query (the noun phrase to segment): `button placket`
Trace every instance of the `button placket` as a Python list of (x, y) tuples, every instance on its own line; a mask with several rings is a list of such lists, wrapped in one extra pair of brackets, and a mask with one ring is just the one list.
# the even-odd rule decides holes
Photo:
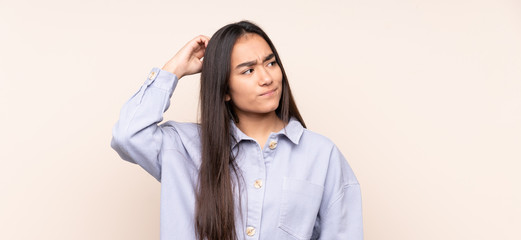
[(275, 140), (271, 140), (269, 144), (269, 148), (272, 150), (274, 150), (277, 146), (277, 141)]
[(251, 237), (252, 236), (254, 236), (256, 232), (256, 229), (254, 227), (250, 226), (246, 228), (246, 234)]
[[(264, 151), (258, 143), (255, 142), (248, 147), (255, 147), (256, 154), (257, 156), (254, 161), (252, 158), (250, 164), (245, 165), (246, 171), (245, 169), (245, 174), (247, 185), (247, 212), (244, 232), (248, 238), (253, 240), (259, 238), (259, 234), (256, 234), (257, 229), (261, 227), (261, 223), (265, 190), (263, 186), (266, 175), (266, 167), (264, 161)], [(254, 156), (253, 151), (252, 154)]]
[(278, 145), (278, 143), (276, 135), (274, 136), (270, 136), (269, 141), (267, 144), (267, 146), (263, 151), (264, 163), (268, 162), (272, 159), (276, 149)]
[(260, 189), (262, 186), (262, 180), (261, 179), (257, 179), (254, 183), (254, 187), (257, 189)]

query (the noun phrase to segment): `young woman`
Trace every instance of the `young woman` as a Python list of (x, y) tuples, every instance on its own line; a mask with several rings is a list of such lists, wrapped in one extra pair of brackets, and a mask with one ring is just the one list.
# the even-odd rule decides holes
[[(292, 239), (340, 239), (363, 240), (360, 186), (352, 170), (338, 148), (327, 138), (306, 129), (292, 96), (287, 77), (278, 54), (270, 39), (258, 26), (246, 21), (242, 21), (222, 27), (212, 37), (198, 36), (189, 42), (161, 68), (153, 68), (143, 86), (122, 108), (119, 120), (114, 127), (111, 145), (123, 159), (140, 165), (161, 183), (161, 239), (193, 239), (204, 240), (261, 239), (277, 240)], [(158, 125), (163, 119), (162, 114), (168, 109), (171, 96), (179, 80), (184, 76), (201, 72), (201, 112), (199, 124), (169, 121)]]

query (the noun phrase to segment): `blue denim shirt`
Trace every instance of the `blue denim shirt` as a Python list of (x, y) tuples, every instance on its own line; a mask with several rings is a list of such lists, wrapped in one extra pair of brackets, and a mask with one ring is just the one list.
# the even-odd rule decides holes
[[(236, 228), (239, 239), (291, 240), (300, 239), (363, 240), (361, 195), (360, 186), (347, 161), (332, 141), (325, 137), (304, 128), (296, 119), (292, 118), (285, 128), (276, 133), (272, 132), (264, 147), (245, 134), (231, 122), (232, 130), (238, 140), (232, 147), (234, 153), (238, 153), (236, 160), (244, 180), (236, 186), (235, 193), (240, 192), (240, 198), (236, 194)], [(177, 75), (154, 67), (144, 84), (123, 106), (119, 119), (113, 128), (112, 148), (126, 161), (138, 164), (161, 183), (160, 223), (161, 239), (195, 239), (194, 218), (195, 194), (201, 157), (201, 146), (198, 124), (169, 121), (159, 124), (163, 119), (163, 114), (170, 106), (170, 98), (178, 82)]]

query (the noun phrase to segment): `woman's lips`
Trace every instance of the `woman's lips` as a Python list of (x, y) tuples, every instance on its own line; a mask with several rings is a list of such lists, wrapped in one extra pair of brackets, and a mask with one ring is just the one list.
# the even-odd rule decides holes
[(269, 96), (273, 95), (276, 91), (277, 90), (276, 88), (271, 90), (270, 90), (261, 94), (260, 96)]

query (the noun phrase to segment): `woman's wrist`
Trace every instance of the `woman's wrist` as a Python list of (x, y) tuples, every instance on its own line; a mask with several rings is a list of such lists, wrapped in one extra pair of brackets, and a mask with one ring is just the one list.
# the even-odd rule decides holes
[(172, 73), (176, 75), (178, 79), (182, 78), (183, 76), (182, 72), (180, 71), (176, 65), (169, 65), (168, 63), (160, 69), (166, 71), (167, 71)]

